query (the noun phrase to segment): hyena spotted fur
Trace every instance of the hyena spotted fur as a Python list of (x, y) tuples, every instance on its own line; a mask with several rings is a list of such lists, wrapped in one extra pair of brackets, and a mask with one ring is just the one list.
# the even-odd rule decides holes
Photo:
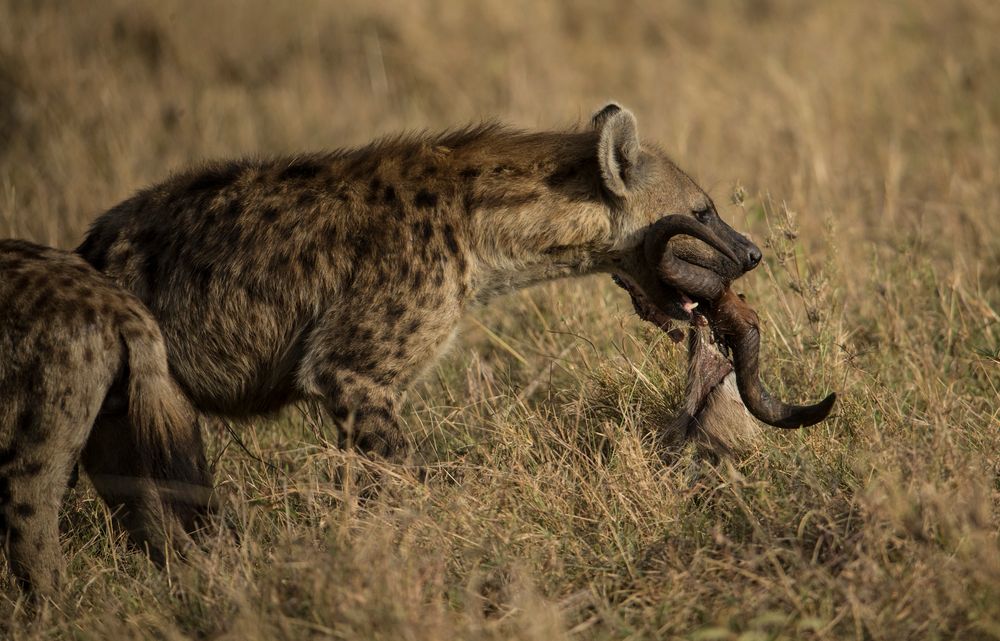
[[(640, 287), (655, 286), (656, 276), (631, 259), (650, 225), (667, 213), (696, 216), (746, 257), (740, 265), (701, 242), (683, 237), (670, 242), (680, 256), (733, 278), (757, 264), (760, 252), (719, 218), (709, 197), (656, 146), (640, 143), (635, 117), (612, 103), (596, 114), (589, 127), (569, 131), (528, 133), (490, 124), (437, 135), (389, 138), (358, 149), (289, 158), (221, 163), (186, 172), (141, 192), (99, 217), (77, 251), (110, 279), (142, 300), (161, 324), (173, 374), (198, 410), (236, 418), (269, 412), (300, 399), (320, 399), (338, 427), (342, 443), (394, 460), (407, 456), (407, 441), (397, 420), (401, 392), (445, 349), (464, 311), (504, 293), (546, 280), (602, 272), (625, 275)], [(677, 314), (684, 317), (678, 292), (672, 292)]]
[[(6, 549), (10, 567), (20, 584), (36, 595), (50, 595), (55, 590), (62, 567), (58, 536), (58, 511), (73, 468), (81, 458), (98, 492), (109, 503), (137, 543), (148, 548), (154, 559), (161, 559), (167, 537), (183, 537), (207, 503), (210, 483), (194, 412), (169, 375), (164, 342), (155, 320), (139, 300), (117, 287), (77, 255), (20, 241), (4, 240), (0, 242), (0, 540)], [(106, 402), (127, 407), (126, 418), (98, 418)], [(103, 426), (91, 434), (95, 420)]]

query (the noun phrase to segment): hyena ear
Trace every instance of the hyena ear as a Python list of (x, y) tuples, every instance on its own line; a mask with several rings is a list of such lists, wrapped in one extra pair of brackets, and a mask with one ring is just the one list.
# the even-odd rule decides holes
[(625, 197), (634, 183), (640, 151), (636, 119), (632, 113), (615, 103), (610, 103), (594, 115), (591, 122), (593, 129), (598, 132), (598, 160), (604, 185), (610, 192), (620, 197)]

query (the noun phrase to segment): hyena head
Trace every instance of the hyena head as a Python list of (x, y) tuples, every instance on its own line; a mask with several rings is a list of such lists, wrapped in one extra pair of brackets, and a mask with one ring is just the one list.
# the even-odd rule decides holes
[[(617, 261), (612, 270), (648, 295), (648, 283), (651, 275), (644, 272), (645, 262), (631, 258), (646, 236), (651, 226), (666, 215), (680, 215), (690, 217), (702, 227), (707, 228), (728, 252), (730, 257), (692, 236), (678, 235), (671, 238), (668, 247), (676, 258), (711, 271), (724, 281), (732, 281), (753, 268), (760, 262), (761, 252), (750, 240), (730, 227), (719, 215), (711, 199), (692, 179), (675, 165), (658, 146), (640, 142), (636, 120), (632, 113), (613, 102), (597, 112), (592, 119), (592, 126), (598, 135), (598, 163), (604, 188), (612, 195), (612, 225)], [(664, 293), (672, 305), (658, 305), (662, 310), (679, 319), (688, 318), (681, 302), (685, 293), (678, 291), (666, 291), (655, 297), (662, 302)]]

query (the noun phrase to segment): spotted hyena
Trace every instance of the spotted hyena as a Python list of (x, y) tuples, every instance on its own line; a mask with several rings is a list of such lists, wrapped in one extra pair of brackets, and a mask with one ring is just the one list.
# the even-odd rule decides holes
[[(601, 272), (616, 273), (653, 296), (673, 316), (687, 318), (682, 292), (664, 288), (636, 252), (649, 228), (665, 214), (690, 215), (725, 244), (730, 257), (691, 237), (671, 240), (675, 255), (733, 279), (760, 261), (760, 250), (721, 220), (708, 196), (655, 145), (640, 141), (634, 115), (612, 103), (596, 113), (588, 127), (560, 132), (523, 132), (492, 124), (439, 134), (387, 138), (361, 148), (287, 158), (219, 163), (188, 171), (142, 191), (99, 217), (77, 250), (90, 263), (147, 305), (164, 332), (172, 372), (196, 407), (205, 412), (240, 418), (268, 412), (300, 399), (320, 399), (338, 427), (342, 442), (384, 457), (401, 458), (408, 449), (397, 419), (400, 394), (444, 349), (464, 312), (500, 294), (548, 280)], [(110, 417), (98, 420), (97, 431), (114, 428)]]
[[(169, 375), (163, 338), (152, 316), (138, 299), (118, 288), (77, 255), (20, 241), (0, 240), (0, 538), (18, 582), (36, 594), (52, 593), (62, 566), (58, 537), (58, 510), (72, 470), (80, 458), (98, 491), (120, 515), (136, 542), (147, 547), (154, 559), (162, 558), (164, 539), (191, 530), (210, 486), (194, 412)], [(124, 416), (102, 417), (101, 407), (124, 407)], [(100, 436), (88, 440), (95, 421), (105, 426)]]

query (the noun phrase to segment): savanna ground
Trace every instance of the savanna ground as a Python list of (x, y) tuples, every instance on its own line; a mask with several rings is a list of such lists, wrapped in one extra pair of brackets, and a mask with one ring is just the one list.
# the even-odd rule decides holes
[(842, 392), (835, 418), (802, 433), (768, 431), (755, 449), (730, 463), (708, 465), (688, 450), (658, 446), (656, 434), (679, 405), (685, 353), (633, 316), (627, 296), (605, 278), (555, 283), (504, 299), (469, 320), (455, 349), (410, 393), (406, 421), (432, 471), (424, 484), (402, 469), (384, 469), (381, 492), (367, 500), (331, 482), (340, 466), (364, 463), (329, 446), (310, 407), (231, 428), (212, 426), (209, 437), (228, 522), (241, 541), (210, 540), (203, 556), (160, 572), (109, 533), (108, 515), (84, 480), (69, 494), (62, 525), (69, 566), (65, 599), (33, 625), (22, 620), (9, 574), (0, 571), (0, 635), (12, 638), (451, 639), (871, 639), (1000, 638), (1000, 44), (1000, 7), (993, 0), (799, 3), (792, 0), (540, 3), (522, 0), (358, 2), (1, 1), (0, 6), (0, 233), (72, 248), (96, 214), (171, 171), (206, 158), (333, 148), (403, 129), (443, 128), (492, 115), (529, 128), (577, 125), (609, 98), (635, 110), (643, 136), (660, 141), (713, 195), (724, 217), (765, 248), (766, 263), (738, 284), (765, 320), (765, 377), (778, 395), (810, 401), (831, 388)]

